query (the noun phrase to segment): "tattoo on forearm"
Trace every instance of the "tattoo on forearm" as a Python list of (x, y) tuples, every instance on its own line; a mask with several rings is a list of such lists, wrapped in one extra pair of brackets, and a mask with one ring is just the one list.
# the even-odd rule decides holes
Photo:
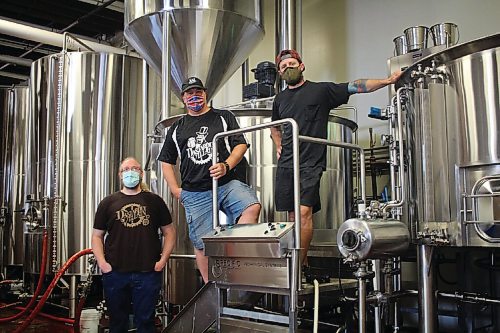
[(365, 79), (358, 79), (360, 80), (356, 80), (353, 82), (349, 82), (348, 87), (348, 91), (351, 93), (363, 93), (368, 92), (367, 85), (367, 80)]

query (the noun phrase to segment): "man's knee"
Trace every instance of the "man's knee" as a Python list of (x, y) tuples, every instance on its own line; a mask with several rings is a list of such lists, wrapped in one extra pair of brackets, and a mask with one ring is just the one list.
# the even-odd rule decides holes
[(252, 218), (256, 220), (257, 220), (260, 213), (261, 207), (261, 205), (259, 204), (253, 204), (248, 207), (243, 211), (242, 216), (244, 215), (245, 217)]
[(260, 214), (261, 206), (259, 203), (255, 203), (257, 204), (254, 204), (248, 207), (247, 209), (250, 209), (252, 213), (258, 215)]
[(301, 224), (302, 228), (306, 228), (311, 229), (313, 228), (312, 209), (312, 207), (303, 206), (302, 208), (301, 206)]

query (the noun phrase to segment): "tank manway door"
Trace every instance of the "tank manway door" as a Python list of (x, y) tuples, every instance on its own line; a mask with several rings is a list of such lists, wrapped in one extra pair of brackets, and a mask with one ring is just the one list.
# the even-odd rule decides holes
[(203, 238), (205, 246), (205, 255), (209, 257), (209, 280), (224, 284), (274, 288), (290, 288), (289, 282), (290, 262), (287, 250), (293, 247), (293, 223), (287, 222), (269, 222), (271, 223), (247, 224), (221, 227)]

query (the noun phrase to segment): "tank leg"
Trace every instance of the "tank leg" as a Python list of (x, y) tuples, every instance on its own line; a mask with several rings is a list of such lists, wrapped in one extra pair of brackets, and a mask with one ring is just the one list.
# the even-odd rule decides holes
[(426, 245), (418, 245), (418, 266), (419, 304), (419, 332), (424, 333), (437, 333), (437, 302), (435, 294), (435, 275), (433, 259), (433, 247)]

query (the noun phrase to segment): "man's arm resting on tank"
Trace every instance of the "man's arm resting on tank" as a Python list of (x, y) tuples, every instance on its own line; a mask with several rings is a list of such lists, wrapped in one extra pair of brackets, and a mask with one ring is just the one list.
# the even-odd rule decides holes
[(348, 83), (348, 91), (351, 93), (366, 93), (375, 91), (388, 85), (393, 84), (398, 80), (402, 73), (401, 71), (397, 71), (393, 73), (387, 78), (383, 79), (359, 79)]

